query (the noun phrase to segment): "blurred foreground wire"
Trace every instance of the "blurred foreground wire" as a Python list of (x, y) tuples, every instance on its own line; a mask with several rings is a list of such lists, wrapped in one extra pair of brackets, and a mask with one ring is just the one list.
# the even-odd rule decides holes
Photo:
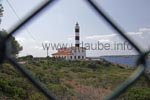
[[(103, 100), (113, 100), (120, 96), (126, 89), (138, 80), (140, 76), (144, 75), (145, 79), (146, 78), (148, 82), (149, 80), (145, 73), (144, 72), (146, 68), (146, 56), (147, 56), (149, 52), (145, 52), (140, 49), (133, 40), (132, 42), (131, 40), (128, 36), (124, 34), (125, 32), (117, 25), (113, 22), (111, 18), (107, 16), (101, 8), (97, 6), (95, 2), (91, 0), (90, 0), (85, 1), (89, 4), (89, 8), (90, 7), (95, 11), (98, 16), (103, 18), (104, 20), (105, 21), (115, 30), (125, 39), (132, 45), (139, 54), (140, 56), (138, 61), (137, 62), (137, 66), (138, 66), (134, 73), (126, 80), (119, 86), (109, 95)], [(40, 82), (39, 82), (34, 78), (33, 77), (25, 67), (17, 63), (17, 62), (15, 59), (15, 58), (10, 57), (9, 52), (9, 47), (8, 42), (11, 36), (12, 35), (16, 33), (16, 31), (17, 31), (33, 18), (41, 12), (45, 8), (54, 2), (55, 0), (48, 0), (46, 1), (32, 12), (32, 13), (19, 23), (13, 27), (12, 28), (9, 34), (5, 37), (4, 37), (0, 35), (0, 55), (0, 63), (2, 63), (2, 61), (7, 59), (9, 62), (21, 72), (22, 72), (23, 75), (27, 77), (36, 88), (40, 91), (49, 99), (54, 100), (58, 100), (43, 86), (42, 86)]]

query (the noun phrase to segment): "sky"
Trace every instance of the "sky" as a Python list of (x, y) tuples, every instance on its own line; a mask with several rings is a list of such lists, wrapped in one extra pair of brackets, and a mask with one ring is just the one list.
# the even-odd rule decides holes
[[(16, 39), (20, 44), (23, 48), (19, 55), (20, 56), (32, 55), (35, 57), (46, 57), (46, 51), (44, 49), (42, 44), (64, 44), (62, 43), (69, 44), (74, 44), (74, 37), (75, 33), (74, 31), (75, 25), (78, 21), (80, 28), (80, 38), (81, 36), (80, 42), (84, 41), (83, 44), (90, 44), (90, 48), (87, 52), (87, 56), (92, 56), (113, 55), (131, 55), (136, 53), (134, 49), (131, 50), (131, 46), (115, 31), (99, 16), (95, 12), (88, 4), (85, 0), (59, 0), (52, 5), (46, 8), (42, 13), (37, 16), (30, 22), (15, 34)], [(93, 0), (98, 4), (125, 32), (133, 40), (144, 50), (148, 50), (150, 47), (150, 38), (149, 40), (150, 34), (150, 0)], [(4, 8), (4, 14), (2, 18), (2, 22), (0, 26), (0, 29), (4, 29), (9, 32), (14, 25), (19, 22), (26, 16), (36, 7), (41, 4), (45, 0), (0, 0)], [(56, 51), (49, 47), (49, 56)], [(121, 44), (124, 48), (120, 47), (120, 49), (116, 49), (116, 44)], [(99, 44), (99, 49), (95, 47)], [(109, 44), (110, 49), (107, 48)], [(86, 46), (88, 45), (83, 45)]]

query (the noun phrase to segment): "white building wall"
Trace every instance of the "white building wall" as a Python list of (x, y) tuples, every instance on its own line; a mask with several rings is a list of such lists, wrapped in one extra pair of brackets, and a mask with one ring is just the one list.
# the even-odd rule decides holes
[(72, 51), (73, 55), (71, 56), (73, 56), (72, 59), (72, 60), (85, 59), (86, 57), (86, 51), (83, 49), (84, 50), (80, 49), (75, 49), (73, 50)]

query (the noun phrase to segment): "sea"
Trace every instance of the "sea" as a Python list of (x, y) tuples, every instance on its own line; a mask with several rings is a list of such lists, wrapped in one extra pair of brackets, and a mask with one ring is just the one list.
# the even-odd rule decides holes
[[(101, 56), (100, 58), (104, 59), (110, 62), (121, 64), (126, 65), (133, 67), (136, 67), (136, 64), (139, 57), (138, 55), (124, 55), (126, 56), (122, 55), (124, 56)], [(150, 65), (149, 67), (150, 63), (150, 57), (148, 57), (146, 58), (147, 70), (150, 70)]]

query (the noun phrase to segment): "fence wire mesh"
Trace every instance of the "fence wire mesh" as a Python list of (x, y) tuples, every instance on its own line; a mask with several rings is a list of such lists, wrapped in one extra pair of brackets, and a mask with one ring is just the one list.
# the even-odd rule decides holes
[[(149, 53), (149, 51), (142, 51), (142, 49), (136, 45), (136, 43), (130, 39), (120, 27), (105, 13), (103, 9), (92, 0), (86, 0), (86, 1), (90, 8), (94, 10), (97, 15), (97, 16), (102, 17), (105, 22), (107, 22), (110, 27), (111, 27), (119, 34), (131, 44), (139, 54), (140, 55), (138, 59), (136, 65), (137, 67), (133, 74), (127, 78), (129, 79), (127, 79), (115, 89), (114, 89), (112, 93), (104, 98), (104, 100), (113, 100), (120, 96), (124, 91), (128, 89), (128, 87), (135, 83), (139, 78), (139, 77), (143, 75), (147, 80), (149, 84), (150, 82), (150, 81), (148, 77), (145, 73), (146, 68), (147, 66), (146, 62), (146, 58)], [(9, 40), (12, 35), (13, 35), (21, 28), (30, 21), (41, 12), (48, 6), (52, 6), (53, 2), (59, 2), (55, 0), (47, 0), (32, 12), (20, 22), (21, 23), (16, 24), (16, 26), (12, 28), (8, 35), (6, 36), (5, 37), (0, 34), (0, 63), (3, 63), (4, 60), (7, 60), (16, 68), (29, 80), (30, 80), (33, 85), (49, 99), (52, 100), (57, 100), (57, 97), (53, 96), (51, 92), (46, 88), (32, 76), (26, 67), (16, 62), (18, 61), (13, 57), (10, 56), (10, 49)]]

